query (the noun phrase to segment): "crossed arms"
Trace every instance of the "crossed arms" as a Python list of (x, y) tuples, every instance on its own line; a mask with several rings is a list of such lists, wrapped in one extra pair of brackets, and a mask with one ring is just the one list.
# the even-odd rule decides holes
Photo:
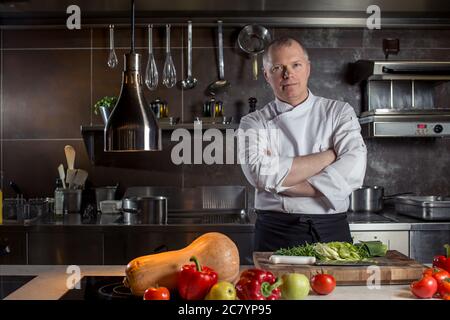
[(332, 149), (326, 151), (304, 156), (298, 156), (294, 158), (288, 174), (282, 183), (282, 187), (288, 187), (290, 188), (280, 193), (288, 196), (299, 197), (316, 197), (323, 196), (323, 194), (309, 183), (307, 179), (320, 173), (325, 168), (334, 162), (337, 157)]

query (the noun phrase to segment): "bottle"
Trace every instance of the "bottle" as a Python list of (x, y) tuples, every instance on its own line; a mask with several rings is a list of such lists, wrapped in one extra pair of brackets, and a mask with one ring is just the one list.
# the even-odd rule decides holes
[(209, 101), (208, 101), (204, 103), (203, 107), (203, 111), (202, 116), (205, 117), (211, 117), (211, 106)]
[(219, 100), (217, 101), (216, 101), (214, 109), (214, 117), (222, 117), (223, 115), (223, 102)]
[(209, 109), (210, 113), (209, 117), (213, 117), (214, 115), (216, 101), (214, 96), (211, 96), (209, 102)]
[(153, 108), (154, 114), (157, 119), (161, 118), (161, 100), (158, 96), (153, 102)]
[(248, 101), (249, 101), (249, 113), (255, 112), (256, 108), (257, 99), (253, 97), (250, 97)]
[(57, 178), (56, 181), (56, 188), (54, 194), (54, 204), (55, 216), (58, 217), (62, 217), (63, 213), (64, 197), (64, 190), (61, 178)]
[(163, 102), (164, 118), (168, 118), (169, 116), (169, 112), (168, 103), (167, 101), (163, 101)]

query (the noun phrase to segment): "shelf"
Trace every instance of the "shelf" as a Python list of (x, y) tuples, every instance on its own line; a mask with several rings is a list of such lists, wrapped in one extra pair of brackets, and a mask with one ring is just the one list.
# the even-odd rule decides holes
[[(135, 152), (113, 153), (104, 151), (104, 125), (81, 125), (81, 132), (88, 156), (92, 164), (98, 166), (129, 168), (138, 169), (175, 172), (176, 170), (180, 170), (180, 166), (171, 165), (171, 153), (172, 147), (179, 141), (171, 141), (171, 135), (175, 129), (185, 129), (194, 132), (194, 123), (185, 123), (173, 125), (166, 123), (160, 124), (162, 139), (163, 150), (158, 152)], [(223, 124), (202, 123), (202, 132), (209, 129), (216, 129), (224, 131), (228, 129), (238, 129), (239, 123)]]
[[(236, 123), (226, 124), (219, 123), (215, 124), (211, 123), (204, 123), (200, 126), (202, 130), (213, 129), (213, 128), (221, 130), (230, 129), (238, 129), (240, 124)], [(166, 123), (159, 124), (161, 130), (167, 131), (171, 131), (180, 128), (190, 130), (194, 130), (194, 123), (184, 123), (172, 125)], [(82, 125), (81, 130), (82, 134), (91, 131), (103, 131), (105, 126), (99, 125)]]

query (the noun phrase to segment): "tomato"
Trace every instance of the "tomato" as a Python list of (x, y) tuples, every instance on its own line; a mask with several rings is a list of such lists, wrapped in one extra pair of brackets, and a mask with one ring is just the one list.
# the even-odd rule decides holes
[(434, 277), (437, 281), (438, 283), (447, 278), (450, 278), (450, 273), (443, 269), (435, 267), (436, 268), (429, 268), (424, 271), (423, 273), (424, 277), (425, 275)]
[(438, 283), (437, 281), (434, 277), (426, 275), (421, 279), (417, 281), (416, 281), (411, 284), (411, 290), (414, 295), (419, 298), (431, 298), (436, 293), (438, 288)]
[(169, 290), (165, 287), (151, 287), (147, 289), (146, 288), (143, 298), (143, 300), (169, 300), (170, 298), (170, 294)]
[(446, 300), (450, 300), (450, 278), (447, 278), (439, 283), (438, 288), (438, 292), (442, 299)]
[(336, 285), (336, 281), (334, 277), (333, 276), (329, 274), (325, 274), (321, 273), (316, 275), (312, 277), (311, 282), (311, 286), (314, 291), (315, 292), (320, 295), (326, 295), (332, 292), (334, 289)]

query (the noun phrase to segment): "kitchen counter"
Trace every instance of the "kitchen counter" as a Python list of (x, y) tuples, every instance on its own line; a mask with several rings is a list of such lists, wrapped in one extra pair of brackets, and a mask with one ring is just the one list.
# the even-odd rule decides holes
[[(31, 265), (14, 265), (4, 266), (0, 266), (0, 275), (34, 275), (36, 277), (6, 297), (5, 300), (57, 300), (67, 291), (66, 282), (68, 278), (72, 274), (66, 274), (67, 266)], [(327, 296), (322, 296), (310, 295), (305, 299), (312, 300), (393, 300), (414, 299), (409, 289), (409, 285), (384, 285), (377, 289), (370, 289), (365, 286), (337, 286), (334, 292)], [(89, 275), (94, 276), (124, 276), (125, 266), (91, 266), (80, 266), (81, 272), (81, 276)], [(242, 269), (248, 268), (248, 266), (243, 266)]]
[[(75, 214), (70, 214), (66, 215), (62, 218), (55, 220), (41, 219), (25, 221), (24, 223), (10, 222), (5, 222), (0, 224), (0, 228), (5, 227), (13, 228), (18, 231), (23, 227), (33, 230), (46, 230), (50, 228), (54, 230), (67, 227), (84, 227), (100, 231), (105, 230), (112, 231), (116, 228), (140, 228), (151, 231), (174, 230), (187, 228), (192, 231), (213, 229), (218, 227), (233, 230), (239, 230), (243, 232), (253, 232), (256, 215), (251, 213), (247, 222), (239, 223), (205, 224), (170, 224), (165, 225), (143, 224), (127, 224), (120, 221), (120, 215), (100, 215), (94, 219), (81, 219), (79, 215)], [(347, 212), (351, 231), (359, 231), (378, 230), (389, 231), (394, 230), (398, 231), (417, 230), (450, 230), (450, 221), (428, 221), (417, 219), (407, 216), (396, 214), (394, 207), (389, 207), (378, 213), (358, 212)]]
[[(242, 223), (203, 224), (199, 223), (158, 225), (146, 224), (124, 224), (118, 215), (102, 215), (92, 220), (81, 220), (81, 215), (69, 214), (60, 220), (52, 221), (42, 219), (25, 223), (4, 222), (0, 227), (0, 250), (9, 246), (11, 254), (0, 256), (0, 264), (17, 265), (67, 265), (71, 264), (90, 265), (124, 265), (131, 257), (147, 254), (156, 250), (175, 250), (185, 246), (202, 234), (209, 232), (220, 232), (230, 237), (239, 247), (242, 264), (248, 265), (252, 264), (252, 253), (254, 245), (255, 214), (250, 214), (249, 219), (236, 220)], [(420, 220), (396, 214), (394, 208), (387, 208), (379, 213), (347, 213), (352, 235), (356, 241), (364, 241), (379, 240), (389, 244), (391, 249), (397, 250), (423, 263), (428, 263), (434, 254), (441, 251), (444, 244), (450, 241), (450, 222), (433, 222)]]

